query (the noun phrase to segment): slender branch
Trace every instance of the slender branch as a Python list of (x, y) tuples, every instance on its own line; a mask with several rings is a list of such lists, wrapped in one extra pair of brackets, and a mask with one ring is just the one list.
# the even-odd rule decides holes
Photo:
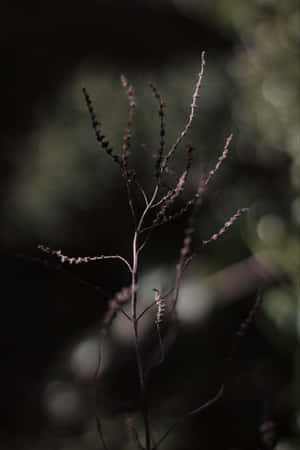
[(129, 432), (136, 444), (138, 449), (143, 450), (145, 450), (140, 441), (139, 438), (136, 428), (134, 426), (132, 421), (130, 417), (126, 417), (126, 422), (127, 428)]
[(191, 166), (192, 160), (192, 154), (193, 148), (190, 144), (186, 146), (187, 154), (187, 160), (185, 168), (180, 177), (177, 177), (177, 182), (174, 188), (169, 188), (167, 193), (158, 201), (152, 205), (153, 209), (161, 205), (162, 205), (161, 209), (158, 213), (154, 223), (158, 222), (158, 218), (164, 216), (164, 211), (173, 204), (175, 200), (182, 192), (185, 186), (186, 181), (188, 177)]
[(157, 364), (159, 365), (164, 361), (165, 355), (162, 339), (161, 335), (160, 326), (163, 320), (164, 315), (166, 307), (166, 305), (164, 299), (161, 295), (159, 290), (155, 288), (153, 290), (155, 293), (155, 301), (157, 306), (157, 310), (156, 319), (155, 323), (158, 337), (160, 350), (160, 354), (161, 354), (159, 363)]
[(136, 215), (133, 203), (133, 201), (131, 189), (131, 181), (129, 178), (129, 176), (125, 175), (126, 183), (127, 194), (129, 207), (130, 209), (134, 224), (134, 227), (136, 227), (136, 223), (137, 219), (136, 220)]
[(120, 260), (126, 265), (130, 272), (132, 272), (132, 268), (128, 261), (123, 257), (119, 255), (102, 255), (90, 257), (91, 256), (77, 257), (70, 257), (66, 255), (62, 254), (61, 250), (54, 250), (50, 248), (43, 245), (38, 245), (38, 248), (44, 252), (45, 253), (57, 256), (60, 260), (62, 264), (66, 262), (70, 264), (76, 264), (87, 263), (91, 261), (108, 260), (116, 259)]
[[(199, 201), (203, 196), (209, 183), (219, 169), (223, 162), (226, 158), (228, 154), (230, 144), (234, 135), (230, 134), (225, 143), (221, 156), (219, 157), (215, 166), (208, 174), (205, 179), (202, 175), (197, 191), (191, 199), (187, 201), (185, 205), (180, 210), (169, 216), (165, 215), (166, 207), (163, 202), (167, 203), (171, 202), (170, 198), (174, 195), (172, 189), (158, 202), (155, 205), (162, 203), (162, 209), (161, 209), (151, 225), (143, 229), (142, 232), (146, 232), (173, 220), (177, 219), (190, 210), (197, 203), (199, 207)], [(190, 166), (189, 156), (186, 170), (188, 170)], [(192, 147), (189, 147), (190, 152), (192, 151)]]
[(131, 287), (124, 287), (119, 291), (109, 300), (108, 305), (108, 309), (106, 313), (102, 322), (102, 334), (105, 335), (109, 327), (119, 311), (130, 321), (132, 321), (131, 317), (123, 310), (122, 306), (130, 300), (132, 292)]
[(132, 320), (137, 364), (141, 394), (142, 408), (142, 413), (145, 431), (146, 450), (150, 450), (151, 443), (149, 419), (148, 410), (144, 372), (143, 364), (140, 351), (139, 338), (137, 314), (137, 295), (136, 290), (139, 255), (138, 246), (138, 240), (143, 223), (148, 212), (155, 201), (159, 188), (159, 184), (157, 183), (153, 192), (152, 197), (146, 206), (141, 216), (135, 232), (134, 234), (132, 248), (132, 256), (133, 260), (132, 264), (131, 301), (131, 316)]
[[(137, 320), (141, 319), (144, 314), (148, 312), (151, 308), (157, 304), (156, 300), (155, 300), (143, 310), (137, 318)], [(174, 286), (167, 291), (167, 292), (162, 295), (161, 294), (161, 298), (165, 300), (167, 298), (171, 295), (174, 290)]]
[(94, 374), (94, 398), (96, 413), (95, 411), (96, 427), (99, 439), (100, 442), (104, 450), (109, 450), (108, 446), (106, 442), (102, 428), (102, 425), (101, 420), (97, 412), (97, 385), (99, 377), (101, 372), (102, 360), (102, 348), (101, 341), (99, 341), (98, 361), (97, 362), (96, 368)]
[(163, 156), (165, 141), (165, 105), (161, 98), (161, 97), (156, 87), (151, 83), (149, 83), (150, 87), (152, 90), (153, 94), (157, 101), (159, 105), (158, 109), (158, 113), (160, 117), (160, 147), (158, 152), (157, 159), (155, 167), (155, 174), (157, 179), (159, 179), (161, 170), (161, 165)]
[(156, 301), (153, 302), (142, 311), (137, 318), (137, 321), (139, 321), (147, 311), (151, 309), (155, 304), (156, 306)]
[[(260, 307), (262, 302), (262, 297), (261, 292), (262, 291), (258, 290), (257, 296), (254, 304), (247, 315), (244, 321), (243, 321), (235, 335), (235, 338), (230, 352), (226, 360), (231, 363), (237, 347), (237, 340), (241, 339), (247, 332), (249, 328), (253, 322), (255, 316)], [(197, 414), (210, 406), (216, 402), (223, 394), (225, 386), (223, 382), (220, 388), (215, 397), (214, 397), (204, 404), (199, 407), (195, 409), (190, 411), (175, 421), (163, 435), (152, 449), (153, 450), (157, 450), (159, 446), (175, 428), (187, 418), (196, 414)]]
[(122, 165), (123, 175), (126, 181), (127, 192), (128, 196), (128, 200), (129, 206), (135, 226), (137, 221), (133, 201), (132, 194), (131, 190), (132, 180), (134, 176), (134, 172), (128, 169), (128, 161), (130, 154), (131, 141), (132, 133), (131, 135), (132, 120), (136, 104), (133, 91), (133, 87), (129, 83), (125, 76), (121, 74), (121, 82), (126, 92), (128, 98), (129, 104), (129, 110), (128, 119), (123, 138), (123, 144), (122, 151), (123, 149), (122, 161)]
[(163, 223), (166, 216), (166, 213), (167, 209), (171, 207), (182, 192), (184, 188), (188, 174), (187, 170), (184, 170), (184, 171), (180, 177), (176, 186), (166, 194), (163, 199), (160, 210), (158, 212), (155, 219), (154, 218), (153, 225), (154, 225), (158, 223)]
[(159, 206), (169, 199), (172, 196), (174, 189), (169, 189), (168, 191), (162, 198), (152, 205), (152, 209), (153, 209)]
[(204, 72), (205, 62), (206, 64), (205, 57), (205, 53), (206, 52), (202, 51), (201, 56), (201, 68), (193, 95), (192, 99), (191, 110), (189, 118), (185, 127), (163, 160), (161, 167), (161, 171), (165, 170), (168, 164), (169, 159), (173, 154), (178, 146), (182, 141), (187, 134), (192, 124), (197, 106), (197, 100), (202, 80)]
[(101, 372), (102, 360), (102, 347), (101, 342), (99, 339), (99, 343), (98, 358), (96, 368), (94, 374), (95, 392), (95, 402), (96, 400), (96, 388), (99, 377)]
[(137, 186), (143, 197), (145, 202), (145, 206), (147, 206), (149, 202), (149, 201), (145, 192), (145, 191), (138, 181), (139, 180), (134, 179), (134, 181)]
[(160, 445), (175, 428), (180, 424), (187, 418), (197, 414), (201, 412), (209, 407), (219, 400), (223, 394), (224, 390), (224, 384), (222, 384), (216, 395), (211, 399), (199, 407), (195, 409), (188, 412), (181, 417), (176, 420), (163, 435), (152, 449), (153, 450), (157, 450)]
[(162, 364), (165, 359), (165, 352), (162, 339), (161, 334), (160, 326), (158, 322), (155, 323), (159, 342), (160, 354), (160, 359), (157, 365), (158, 365)]
[(222, 227), (218, 232), (214, 234), (207, 240), (202, 241), (202, 245), (205, 246), (219, 239), (235, 222), (241, 215), (249, 210), (248, 208), (242, 208), (237, 210), (235, 214), (227, 221), (225, 223)]
[(130, 321), (132, 321), (132, 319), (129, 315), (129, 314), (126, 313), (123, 308), (120, 308), (120, 312)]
[(192, 259), (192, 248), (193, 236), (195, 231), (195, 227), (196, 215), (201, 203), (202, 193), (204, 192), (205, 186), (203, 186), (202, 179), (200, 179), (199, 187), (198, 188), (197, 193), (199, 193), (193, 204), (193, 209), (189, 217), (187, 226), (184, 231), (184, 237), (182, 246), (180, 252), (179, 261), (176, 267), (176, 275), (174, 285), (173, 295), (171, 301), (171, 313), (175, 314), (175, 310), (177, 303), (178, 297), (180, 284), (184, 271)]
[(248, 313), (246, 317), (240, 325), (238, 330), (235, 334), (230, 352), (227, 358), (228, 363), (229, 362), (233, 362), (232, 361), (237, 350), (240, 339), (244, 337), (248, 331), (249, 327), (251, 326), (258, 311), (262, 303), (263, 299), (262, 292), (261, 294), (261, 289), (258, 289), (255, 301), (253, 305)]
[(150, 238), (151, 232), (146, 237), (139, 247), (138, 246), (137, 252), (138, 254), (144, 249), (148, 242)]
[[(172, 203), (172, 198), (176, 189), (171, 190), (160, 200), (151, 207), (155, 207), (162, 203), (162, 208), (159, 212), (151, 225), (143, 228), (141, 232), (144, 232), (152, 230), (164, 224), (177, 219), (190, 210), (197, 203), (199, 207), (199, 201), (203, 196), (209, 183), (219, 169), (223, 162), (226, 158), (228, 154), (230, 144), (234, 135), (230, 134), (225, 143), (221, 156), (219, 157), (215, 166), (208, 174), (205, 179), (202, 175), (197, 191), (191, 199), (187, 201), (185, 205), (180, 210), (169, 216), (165, 214), (166, 208), (167, 210), (168, 203)], [(188, 163), (186, 171), (187, 169), (188, 171), (190, 163), (188, 158)], [(190, 152), (192, 149), (190, 146)]]
[(226, 159), (229, 149), (229, 147), (233, 137), (233, 134), (230, 134), (226, 140), (225, 145), (223, 149), (223, 151), (221, 155), (218, 159), (215, 167), (209, 173), (205, 182), (205, 186), (206, 184), (207, 186), (211, 179), (219, 169), (222, 164), (222, 162)]
[[(142, 414), (144, 423), (146, 444), (146, 450), (150, 450), (151, 441), (150, 434), (150, 430), (148, 412), (148, 408), (146, 400), (146, 389), (145, 384), (143, 364), (140, 351), (139, 342), (138, 326), (136, 306), (137, 301), (136, 290), (137, 275), (138, 263), (137, 242), (138, 236), (138, 228), (134, 235), (133, 244), (133, 254), (132, 277), (132, 287), (131, 308), (131, 312), (133, 327), (136, 356), (136, 359), (139, 377), (139, 381), (141, 393), (142, 409)], [(140, 220), (138, 227), (142, 224), (142, 219), (145, 215), (146, 207), (141, 219)]]
[(104, 450), (109, 450), (103, 433), (101, 421), (97, 413), (96, 415), (96, 426), (100, 442), (101, 443)]
[(141, 233), (154, 230), (156, 228), (171, 221), (176, 220), (192, 209), (196, 203), (198, 208), (204, 194), (206, 190), (205, 178), (201, 175), (198, 188), (195, 194), (185, 204), (181, 209), (169, 215), (162, 215), (161, 220), (159, 221), (154, 220), (152, 224), (142, 229)]
[(130, 155), (131, 138), (131, 134), (132, 120), (134, 112), (136, 105), (136, 103), (133, 91), (133, 87), (129, 83), (125, 76), (122, 73), (121, 78), (121, 82), (126, 92), (129, 104), (129, 110), (128, 119), (123, 138), (123, 159), (124, 167), (127, 168), (128, 159)]
[(101, 134), (101, 124), (97, 119), (93, 106), (91, 99), (85, 87), (82, 89), (84, 97), (90, 116), (92, 122), (92, 126), (93, 128), (98, 142), (106, 153), (121, 167), (122, 167), (122, 162), (121, 158), (117, 155), (113, 153), (113, 150), (109, 142), (106, 138), (105, 135)]
[[(144, 220), (146, 215), (153, 206), (154, 203), (159, 191), (159, 183), (157, 183), (154, 190), (151, 200), (148, 203), (141, 217), (139, 224), (137, 228), (137, 240), (140, 235), (144, 233), (145, 229), (142, 228)], [(151, 230), (150, 228), (150, 232), (148, 235), (144, 240), (139, 246), (136, 251), (138, 256), (149, 240), (151, 234)]]

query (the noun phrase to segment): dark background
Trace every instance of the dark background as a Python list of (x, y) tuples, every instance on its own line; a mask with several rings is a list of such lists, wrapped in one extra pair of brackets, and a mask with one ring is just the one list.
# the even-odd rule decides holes
[[(167, 137), (171, 144), (185, 124), (200, 63), (200, 51), (206, 50), (207, 64), (197, 114), (190, 138), (196, 149), (191, 193), (202, 165), (213, 166), (230, 131), (234, 133), (232, 150), (204, 203), (197, 239), (205, 239), (214, 232), (240, 207), (250, 207), (249, 213), (224, 238), (204, 252), (188, 275), (188, 282), (199, 287), (216, 285), (210, 312), (199, 321), (181, 323), (179, 335), (163, 367), (154, 371), (150, 389), (154, 428), (158, 437), (175, 417), (213, 397), (224, 377), (224, 360), (231, 347), (233, 337), (255, 301), (257, 287), (263, 286), (264, 304), (248, 334), (241, 342), (227, 379), (224, 397), (214, 406), (183, 424), (164, 444), (166, 449), (194, 448), (240, 450), (263, 448), (260, 426), (267, 420), (275, 424), (279, 450), (299, 448), (298, 328), (297, 324), (300, 207), (299, 184), (299, 10), (296, 2), (255, 1), (249, 5), (238, 2), (120, 1), (88, 1), (84, 3), (64, 2), (12, 4), (2, 7), (1, 44), (1, 237), (1, 416), (0, 447), (7, 449), (99, 449), (95, 432), (90, 378), (70, 369), (69, 357), (82, 342), (97, 342), (98, 330), (109, 298), (130, 280), (117, 263), (98, 263), (83, 267), (62, 267), (56, 259), (42, 254), (36, 247), (40, 242), (71, 255), (120, 254), (130, 257), (131, 224), (122, 177), (109, 159), (97, 148), (80, 89), (86, 85), (113, 146), (119, 148), (127, 115), (127, 104), (118, 75), (126, 73), (135, 86), (138, 105), (133, 133), (136, 164), (147, 189), (151, 184), (151, 150), (159, 141), (159, 125), (155, 103), (146, 82), (154, 80), (167, 104)], [(135, 364), (128, 346), (113, 333), (108, 345), (114, 361), (104, 372), (98, 403), (112, 448), (133, 448), (127, 439), (124, 415), (129, 411), (141, 432), (136, 407)], [(156, 232), (143, 261), (142, 277), (151, 293), (157, 278), (172, 276), (184, 228), (184, 219)], [(261, 253), (267, 256), (262, 267), (250, 258)]]

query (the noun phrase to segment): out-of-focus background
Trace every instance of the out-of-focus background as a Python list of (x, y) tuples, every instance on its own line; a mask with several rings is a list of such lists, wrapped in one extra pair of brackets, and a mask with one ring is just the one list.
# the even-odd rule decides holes
[[(230, 152), (205, 198), (196, 235), (198, 242), (216, 232), (239, 207), (251, 208), (218, 242), (204, 249), (191, 265), (183, 281), (178, 308), (179, 333), (163, 365), (154, 371), (149, 391), (151, 398), (151, 422), (156, 440), (180, 414), (200, 405), (216, 394), (223, 377), (224, 360), (231, 348), (233, 337), (255, 301), (257, 289), (262, 288), (263, 304), (250, 331), (241, 341), (226, 381), (223, 398), (212, 407), (182, 424), (160, 447), (164, 449), (252, 450), (257, 449), (295, 450), (300, 448), (299, 274), (300, 264), (300, 189), (299, 68), (300, 14), (298, 1), (255, 0), (247, 3), (236, 0), (130, 0), (125, 2), (104, 0), (29, 2), (2, 6), (0, 77), (1, 81), (1, 316), (1, 403), (0, 448), (10, 450), (92, 450), (100, 448), (95, 428), (92, 378), (98, 358), (99, 329), (108, 301), (130, 279), (117, 262), (100, 262), (78, 267), (64, 267), (36, 250), (39, 242), (71, 255), (120, 254), (130, 258), (131, 223), (123, 180), (117, 167), (97, 145), (81, 92), (84, 85), (92, 98), (104, 131), (117, 152), (120, 147), (129, 109), (119, 78), (123, 72), (134, 86), (137, 102), (133, 130), (132, 158), (148, 193), (153, 182), (153, 151), (159, 146), (159, 116), (148, 82), (154, 82), (166, 104), (166, 140), (169, 147), (187, 122), (193, 90), (201, 64), (201, 51), (205, 49), (207, 61), (195, 120), (187, 140), (196, 148), (191, 180), (185, 198), (195, 191), (201, 170), (213, 167), (230, 132), (234, 134)], [(141, 422), (137, 410), (137, 389), (135, 365), (131, 350), (132, 338), (123, 316), (116, 318), (103, 344), (103, 372), (98, 385), (97, 408), (111, 449), (134, 449), (128, 437), (128, 416), (142, 434)], [(153, 288), (166, 288), (171, 284), (185, 224), (182, 219), (153, 234), (153, 238), (142, 259), (139, 285), (141, 308), (153, 301)], [(154, 318), (149, 313), (142, 328), (150, 333)], [(177, 167), (184, 161), (183, 148), (178, 153)]]

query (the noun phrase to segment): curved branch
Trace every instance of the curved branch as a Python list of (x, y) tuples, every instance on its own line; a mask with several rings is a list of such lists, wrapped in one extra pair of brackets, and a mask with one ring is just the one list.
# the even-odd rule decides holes
[(211, 399), (199, 407), (193, 410), (188, 412), (184, 415), (176, 420), (163, 435), (155, 445), (152, 449), (153, 450), (157, 450), (159, 446), (173, 430), (174, 429), (187, 418), (194, 415), (199, 413), (213, 404), (221, 397), (224, 391), (224, 384), (222, 384), (219, 390), (215, 396)]
[(44, 252), (45, 253), (57, 256), (60, 259), (61, 263), (69, 262), (67, 263), (72, 264), (76, 264), (87, 263), (91, 261), (105, 260), (114, 259), (118, 259), (122, 261), (127, 267), (132, 274), (132, 268), (128, 261), (123, 257), (120, 255), (102, 255), (90, 257), (91, 256), (77, 257), (71, 257), (62, 254), (61, 250), (56, 250), (50, 249), (50, 248), (43, 245), (38, 245), (38, 248)]

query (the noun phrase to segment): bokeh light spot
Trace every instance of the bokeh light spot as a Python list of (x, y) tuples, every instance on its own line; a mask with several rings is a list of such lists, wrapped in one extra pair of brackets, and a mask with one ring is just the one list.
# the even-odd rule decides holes
[(182, 286), (180, 293), (177, 311), (179, 320), (185, 323), (190, 324), (197, 324), (207, 316), (211, 309), (212, 304), (210, 303), (211, 296), (210, 292), (198, 283), (189, 282)]
[(77, 376), (81, 378), (85, 378), (90, 379), (94, 374), (98, 363), (99, 355), (99, 345), (96, 339), (88, 339), (81, 342), (72, 350), (70, 361), (70, 366)]
[(45, 405), (48, 415), (53, 419), (59, 422), (72, 422), (78, 418), (78, 414), (81, 409), (81, 404), (80, 397), (78, 393), (74, 387), (70, 384), (65, 382), (59, 381), (52, 381), (47, 385), (44, 395)]
[(284, 238), (285, 234), (285, 228), (283, 220), (279, 216), (270, 214), (271, 215), (266, 215), (261, 218), (258, 223), (257, 228), (257, 234), (261, 240), (268, 244), (275, 244), (280, 242)]

